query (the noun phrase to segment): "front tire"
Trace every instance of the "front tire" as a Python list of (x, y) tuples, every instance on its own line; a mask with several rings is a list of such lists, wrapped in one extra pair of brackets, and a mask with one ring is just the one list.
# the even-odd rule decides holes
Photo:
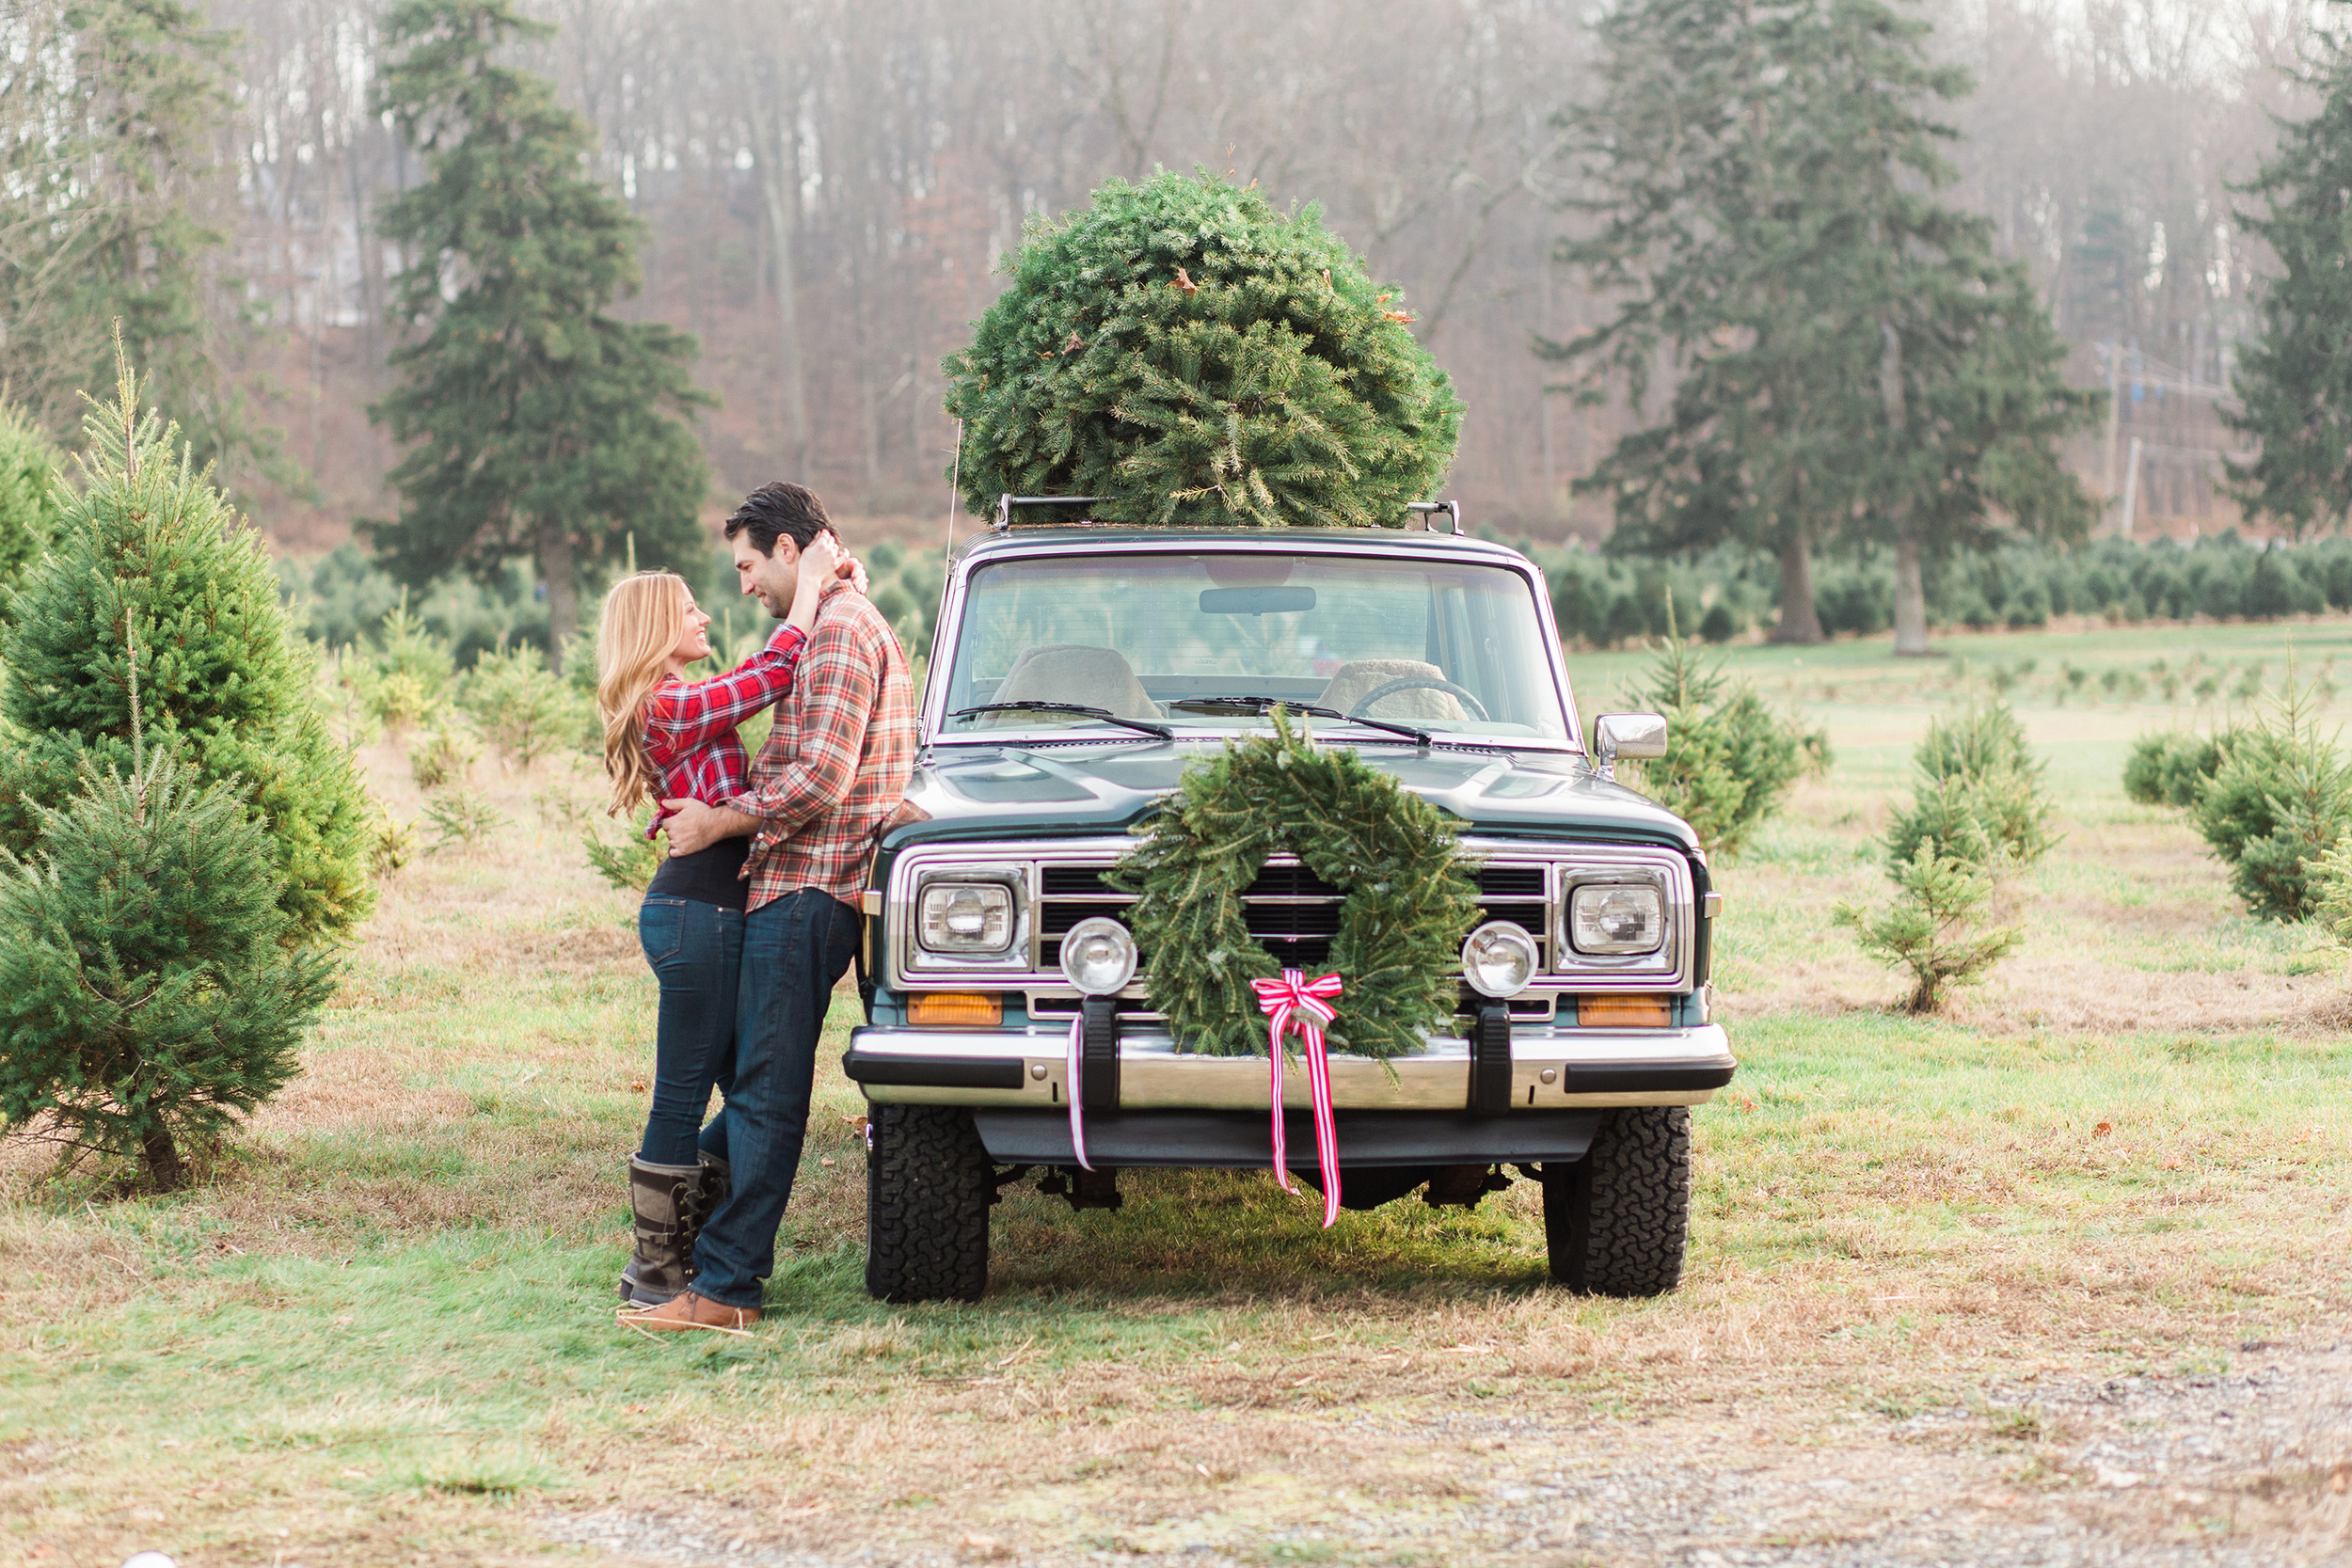
[(874, 1298), (892, 1303), (980, 1300), (987, 1284), (989, 1215), (993, 1194), (993, 1167), (968, 1109), (896, 1104), (872, 1107), (869, 1123), (866, 1290)]
[(1551, 1277), (1571, 1290), (1608, 1296), (1645, 1297), (1669, 1292), (1679, 1284), (1687, 1243), (1690, 1178), (1689, 1112), (1685, 1106), (1621, 1108), (1605, 1116), (1584, 1158), (1568, 1164), (1547, 1164), (1542, 1171), (1546, 1229)]

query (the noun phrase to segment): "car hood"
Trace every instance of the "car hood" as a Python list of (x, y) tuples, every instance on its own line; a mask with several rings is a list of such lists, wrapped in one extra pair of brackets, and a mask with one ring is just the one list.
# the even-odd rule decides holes
[[(941, 839), (1098, 834), (1129, 830), (1176, 787), (1186, 764), (1218, 750), (1222, 742), (1159, 742), (1134, 740), (933, 747), (919, 758), (900, 817), (883, 840), (886, 847)], [(1686, 824), (1642, 795), (1595, 776), (1579, 755), (1369, 744), (1356, 747), (1361, 758), (1461, 820), (1466, 830), (1482, 833), (1660, 843), (1695, 850), (1696, 839)]]

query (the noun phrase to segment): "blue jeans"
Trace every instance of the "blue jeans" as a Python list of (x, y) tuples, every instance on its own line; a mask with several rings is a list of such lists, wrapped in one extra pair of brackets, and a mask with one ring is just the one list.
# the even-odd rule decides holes
[(647, 898), (640, 912), (641, 945), (660, 983), (655, 1068), (651, 1105), (639, 1158), (648, 1164), (675, 1166), (695, 1165), (698, 1141), (723, 1159), (723, 1126), (714, 1118), (712, 1137), (699, 1137), (714, 1087), (727, 1093), (733, 1071), (739, 985), (745, 917), (741, 911), (701, 901), (672, 898)]
[(851, 964), (860, 920), (853, 908), (820, 891), (803, 889), (755, 910), (744, 919), (733, 1079), (721, 1122), (731, 1166), (729, 1197), (708, 1219), (697, 1243), (693, 1291), (728, 1307), (758, 1308), (765, 1280), (773, 1273), (775, 1239), (801, 1161), (812, 1092), (815, 1054), (834, 987)]

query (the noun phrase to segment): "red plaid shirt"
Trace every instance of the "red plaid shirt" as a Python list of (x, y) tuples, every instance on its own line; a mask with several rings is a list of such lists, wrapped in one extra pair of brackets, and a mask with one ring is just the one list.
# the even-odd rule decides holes
[[(644, 721), (646, 751), (661, 780), (660, 798), (718, 803), (743, 793), (748, 776), (748, 753), (736, 730), (748, 718), (784, 697), (792, 688), (794, 672), (809, 639), (799, 627), (780, 626), (763, 648), (724, 675), (691, 682), (675, 675), (667, 676), (645, 700)], [(649, 837), (663, 817), (658, 810)]]
[(877, 837), (901, 804), (915, 755), (915, 715), (908, 668), (886, 621), (873, 604), (844, 582), (827, 587), (797, 680), (751, 769), (749, 790), (725, 803), (760, 819), (745, 868), (752, 911), (798, 889), (817, 889), (855, 907), (865, 890)]

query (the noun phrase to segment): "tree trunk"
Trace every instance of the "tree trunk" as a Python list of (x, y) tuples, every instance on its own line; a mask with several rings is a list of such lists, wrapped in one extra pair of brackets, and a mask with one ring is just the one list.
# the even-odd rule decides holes
[(154, 1126), (145, 1132), (141, 1139), (142, 1162), (156, 1190), (163, 1192), (177, 1191), (187, 1183), (185, 1169), (170, 1133), (162, 1126)]
[(1897, 534), (1895, 548), (1895, 652), (1898, 657), (1927, 657), (1930, 653), (1918, 540), (1906, 532)]
[(538, 526), (537, 559), (546, 591), (549, 621), (550, 668), (560, 675), (567, 646), (578, 632), (578, 596), (577, 567), (572, 541), (557, 520), (542, 519)]
[(1781, 575), (1780, 621), (1769, 641), (1784, 644), (1815, 644), (1825, 641), (1816, 610), (1808, 545), (1801, 532), (1793, 532), (1778, 552)]

